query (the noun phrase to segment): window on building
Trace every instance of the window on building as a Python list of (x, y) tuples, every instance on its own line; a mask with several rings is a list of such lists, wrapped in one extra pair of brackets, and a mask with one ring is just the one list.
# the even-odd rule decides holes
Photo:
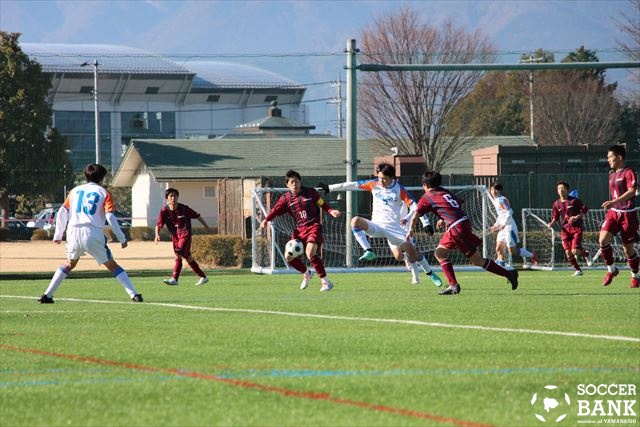
[(218, 196), (218, 187), (215, 185), (204, 185), (203, 188), (203, 197), (206, 198), (217, 198)]

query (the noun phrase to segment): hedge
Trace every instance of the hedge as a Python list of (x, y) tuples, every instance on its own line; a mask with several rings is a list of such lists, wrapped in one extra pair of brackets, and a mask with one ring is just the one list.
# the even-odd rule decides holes
[(242, 239), (236, 236), (210, 235), (194, 235), (192, 241), (192, 254), (195, 260), (202, 266), (207, 268), (224, 267), (249, 267), (251, 264), (251, 241)]

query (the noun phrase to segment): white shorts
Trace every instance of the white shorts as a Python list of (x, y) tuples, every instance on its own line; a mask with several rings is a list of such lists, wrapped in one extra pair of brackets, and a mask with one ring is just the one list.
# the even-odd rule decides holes
[(389, 245), (392, 249), (400, 246), (406, 242), (406, 236), (408, 231), (399, 224), (390, 223), (386, 224), (379, 224), (366, 220), (369, 229), (364, 232), (371, 237), (383, 237), (387, 239)]
[(508, 248), (513, 247), (519, 243), (518, 232), (517, 226), (511, 226), (507, 225), (506, 227), (499, 231), (496, 238), (497, 242), (505, 242)]
[(113, 257), (106, 244), (107, 242), (106, 237), (102, 229), (87, 226), (83, 227), (70, 227), (67, 229), (66, 242), (67, 259), (79, 259), (83, 254), (87, 253), (94, 257), (98, 264), (103, 264)]

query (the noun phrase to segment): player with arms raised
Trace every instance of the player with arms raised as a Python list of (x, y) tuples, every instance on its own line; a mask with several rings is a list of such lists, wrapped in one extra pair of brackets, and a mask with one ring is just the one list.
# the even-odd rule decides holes
[[(321, 280), (321, 291), (329, 291), (333, 288), (333, 284), (326, 276), (326, 272), (323, 261), (317, 253), (324, 240), (320, 218), (320, 209), (323, 209), (334, 218), (340, 217), (341, 212), (332, 208), (321, 197), (316, 189), (308, 187), (303, 187), (301, 175), (292, 169), (285, 173), (285, 182), (290, 191), (286, 193), (279, 199), (260, 225), (263, 229), (268, 222), (281, 215), (287, 213), (294, 218), (296, 227), (292, 234), (291, 239), (298, 239), (304, 244), (307, 257)], [(312, 271), (301, 261), (300, 257), (294, 258), (287, 257), (287, 263), (304, 275), (299, 289), (306, 290), (313, 275)]]
[(634, 246), (639, 240), (638, 232), (639, 224), (637, 208), (635, 202), (637, 187), (637, 180), (635, 172), (630, 168), (625, 166), (626, 149), (618, 144), (609, 148), (607, 155), (607, 161), (612, 170), (609, 179), (609, 186), (611, 199), (602, 204), (602, 209), (608, 209), (600, 231), (599, 240), (603, 258), (608, 270), (602, 282), (603, 286), (608, 286), (619, 273), (618, 269), (615, 265), (611, 243), (615, 235), (620, 233), (624, 253), (631, 271), (631, 288), (640, 288), (639, 258)]
[[(345, 190), (355, 190), (359, 189), (371, 192), (373, 201), (371, 221), (356, 215), (352, 218), (351, 225), (352, 231), (356, 240), (364, 250), (364, 254), (360, 257), (360, 261), (373, 261), (378, 257), (371, 249), (367, 236), (386, 238), (389, 246), (395, 258), (399, 261), (404, 260), (404, 253), (406, 253), (412, 277), (412, 284), (419, 284), (419, 276), (416, 263), (421, 267), (436, 286), (441, 286), (443, 281), (433, 272), (427, 260), (415, 247), (412, 241), (405, 241), (407, 231), (401, 223), (404, 218), (410, 218), (415, 211), (416, 207), (415, 201), (398, 181), (395, 174), (395, 169), (391, 164), (381, 163), (376, 167), (377, 178), (359, 181), (327, 185), (321, 183), (317, 185), (326, 191)], [(402, 213), (409, 211), (406, 215)]]
[(457, 281), (451, 261), (447, 257), (451, 249), (457, 248), (474, 264), (494, 274), (505, 277), (511, 284), (513, 291), (518, 288), (518, 272), (514, 270), (507, 270), (490, 259), (483, 258), (476, 249), (483, 241), (473, 234), (471, 224), (462, 208), (462, 201), (453, 194), (441, 186), (443, 178), (439, 172), (428, 171), (423, 174), (422, 182), (425, 193), (419, 200), (416, 213), (411, 219), (407, 239), (411, 239), (411, 231), (415, 225), (418, 217), (432, 211), (440, 218), (437, 223), (437, 228), (443, 228), (446, 224), (446, 231), (441, 238), (435, 252), (435, 257), (439, 262), (449, 283), (448, 288), (438, 293), (442, 295), (452, 295), (461, 293), (461, 287)]
[(123, 249), (127, 247), (127, 242), (114, 214), (116, 206), (111, 193), (100, 185), (107, 173), (106, 169), (101, 164), (90, 164), (85, 167), (84, 174), (87, 183), (76, 187), (71, 190), (57, 213), (55, 233), (53, 239), (54, 244), (60, 244), (66, 228), (67, 231), (66, 243), (67, 261), (55, 273), (45, 293), (39, 298), (39, 302), (45, 304), (54, 303), (53, 294), (67, 276), (75, 267), (83, 254), (88, 253), (94, 257), (98, 264), (103, 264), (121, 284), (130, 297), (135, 302), (143, 302), (142, 296), (136, 292), (125, 270), (116, 263), (106, 244), (106, 237), (103, 230), (107, 221), (120, 242)]

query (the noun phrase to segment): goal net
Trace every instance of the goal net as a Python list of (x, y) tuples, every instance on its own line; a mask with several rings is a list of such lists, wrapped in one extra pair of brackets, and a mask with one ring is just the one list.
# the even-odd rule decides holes
[[(252, 272), (269, 274), (296, 271), (288, 266), (283, 255), (283, 248), (291, 236), (295, 226), (292, 216), (286, 214), (275, 218), (264, 230), (259, 225), (271, 208), (282, 195), (289, 190), (285, 188), (257, 188), (252, 191)], [(382, 238), (369, 238), (372, 250), (379, 256), (374, 262), (361, 262), (357, 259), (362, 255), (363, 251), (353, 236), (350, 227), (345, 221), (345, 214), (336, 219), (324, 212), (322, 217), (324, 241), (320, 253), (328, 272), (366, 272), (403, 271), (406, 267), (402, 261), (397, 261), (393, 256), (386, 240)], [(495, 234), (487, 231), (495, 221), (496, 215), (492, 205), (489, 201), (486, 186), (452, 186), (447, 188), (463, 201), (463, 208), (472, 224), (474, 234), (483, 239), (483, 245), (478, 249), (486, 258), (495, 246)], [(436, 269), (440, 266), (432, 255), (444, 230), (436, 230), (435, 236), (428, 235), (419, 222), (414, 233), (418, 250), (423, 253), (431, 265)], [(455, 249), (449, 257), (456, 266), (473, 268), (464, 255)], [(422, 187), (404, 187), (418, 200), (417, 196), (423, 193)], [(332, 199), (346, 200), (346, 192), (337, 191), (329, 193)], [(438, 218), (429, 212), (429, 219), (435, 227)], [(370, 214), (361, 214), (356, 214), (370, 219)], [(331, 205), (337, 208), (336, 202), (330, 201)], [(372, 205), (368, 198), (368, 209)]]
[[(532, 266), (531, 269), (553, 269), (569, 267), (562, 245), (559, 224), (555, 224), (552, 231), (545, 225), (552, 220), (552, 209), (535, 209), (524, 208), (522, 212), (523, 236), (523, 244), (527, 249), (536, 251), (539, 261), (538, 266)], [(583, 221), (584, 226), (583, 239), (583, 248), (589, 252), (593, 258), (594, 266), (604, 267), (604, 261), (600, 255), (598, 239), (601, 226), (605, 218), (606, 210), (600, 209), (589, 210)], [(616, 261), (626, 265), (626, 256), (624, 255), (620, 239), (616, 236), (612, 244)], [(583, 259), (577, 260), (582, 268), (587, 266)]]

